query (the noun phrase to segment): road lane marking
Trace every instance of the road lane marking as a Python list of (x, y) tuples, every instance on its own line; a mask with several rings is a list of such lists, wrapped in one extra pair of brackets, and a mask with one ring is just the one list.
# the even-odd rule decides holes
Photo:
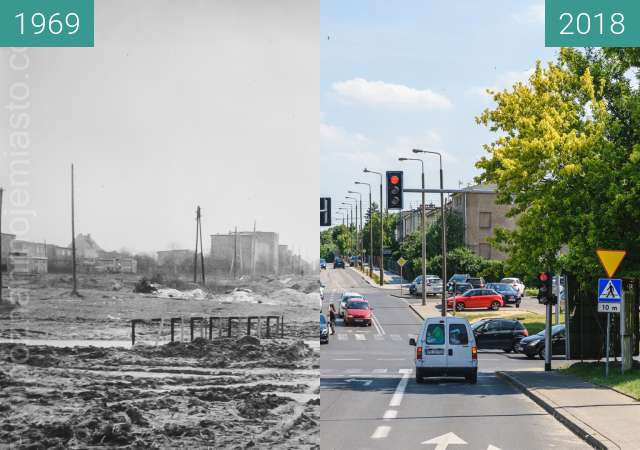
[(397, 334), (391, 334), (390, 336), (393, 341), (398, 341), (402, 340), (401, 336)]
[(386, 438), (389, 434), (391, 427), (389, 426), (378, 426), (375, 430), (373, 434), (371, 435), (371, 439), (381, 439)]
[(400, 369), (399, 372), (404, 374), (403, 375), (395, 391), (389, 404), (390, 407), (397, 407), (401, 404), (411, 373), (411, 369)]
[(379, 334), (375, 334), (374, 337), (374, 338), (376, 341), (380, 341), (384, 340), (384, 336), (383, 336)]
[(337, 361), (359, 361), (363, 359), (359, 358), (335, 358), (332, 360)]
[(358, 334), (360, 333), (356, 334), (355, 333), (355, 338), (356, 340), (360, 340), (361, 341), (366, 340), (366, 336), (363, 334)]
[(382, 374), (387, 373), (387, 370), (389, 369), (384, 368), (382, 369), (374, 369), (372, 373), (377, 374)]
[(402, 361), (406, 360), (406, 358), (377, 358), (376, 361)]
[(383, 418), (385, 420), (396, 419), (398, 412), (397, 410), (388, 410), (386, 411), (385, 412)]
[(373, 320), (376, 325), (377, 329), (379, 329), (379, 334), (385, 335), (386, 333), (384, 329), (381, 324), (377, 318), (378, 317), (374, 315), (373, 318)]
[(362, 372), (362, 368), (348, 368), (350, 369), (346, 369), (346, 373), (351, 374), (360, 373)]
[(337, 334), (338, 340), (346, 340), (348, 339), (348, 335), (347, 335), (343, 333), (339, 333)]

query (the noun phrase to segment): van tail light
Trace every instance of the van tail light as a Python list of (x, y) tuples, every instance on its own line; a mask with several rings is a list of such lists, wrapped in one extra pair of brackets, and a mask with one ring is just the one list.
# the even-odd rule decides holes
[(422, 350), (423, 350), (422, 346), (418, 346), (416, 349), (416, 358), (417, 360), (422, 359)]
[(476, 346), (472, 346), (471, 350), (472, 356), (472, 360), (477, 360), (477, 348)]
[(524, 337), (528, 337), (529, 335), (528, 330), (525, 328), (523, 331), (523, 335)]

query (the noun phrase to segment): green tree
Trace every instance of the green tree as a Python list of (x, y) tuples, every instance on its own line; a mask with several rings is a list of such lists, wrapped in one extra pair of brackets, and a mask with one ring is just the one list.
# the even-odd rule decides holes
[(624, 73), (630, 67), (638, 67), (638, 52), (603, 52), (595, 50), (562, 49), (557, 62), (548, 64), (545, 68), (539, 62), (528, 83), (518, 83), (508, 90), (493, 93), (495, 108), (484, 111), (476, 120), (498, 134), (495, 141), (484, 146), (487, 153), (476, 165), (482, 172), (477, 181), (497, 184), (498, 202), (512, 205), (510, 216), (517, 216), (517, 227), (514, 231), (498, 230), (492, 242), (510, 255), (510, 266), (528, 274), (547, 269), (564, 268), (586, 280), (600, 271), (594, 250), (599, 247), (628, 249), (629, 256), (621, 273), (638, 275), (640, 238), (637, 228), (640, 218), (638, 203), (640, 191), (640, 99), (637, 91), (632, 90)]

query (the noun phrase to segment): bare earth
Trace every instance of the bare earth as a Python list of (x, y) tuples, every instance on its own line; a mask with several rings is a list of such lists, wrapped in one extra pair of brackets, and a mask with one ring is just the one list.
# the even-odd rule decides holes
[[(215, 287), (193, 294), (195, 298), (159, 298), (152, 294), (133, 294), (134, 278), (84, 278), (80, 285), (83, 298), (71, 298), (67, 278), (49, 275), (44, 279), (32, 280), (22, 286), (29, 291), (29, 299), (20, 307), (0, 315), (0, 339), (45, 340), (48, 345), (0, 344), (0, 448), (58, 448), (319, 448), (319, 356), (317, 315), (319, 307), (316, 278), (294, 279), (264, 279), (252, 282), (237, 282), (237, 286)], [(215, 337), (212, 342), (198, 337), (194, 342), (168, 343), (168, 327), (158, 336), (158, 326), (141, 326), (135, 348), (119, 343), (130, 339), (130, 318), (143, 319), (198, 316), (271, 315), (285, 316), (285, 339), (261, 339), (244, 335), (247, 330), (236, 330), (233, 337)], [(79, 340), (76, 346), (64, 347), (66, 340)], [(102, 340), (101, 346), (90, 346), (90, 340)], [(194, 285), (180, 291), (192, 293)]]

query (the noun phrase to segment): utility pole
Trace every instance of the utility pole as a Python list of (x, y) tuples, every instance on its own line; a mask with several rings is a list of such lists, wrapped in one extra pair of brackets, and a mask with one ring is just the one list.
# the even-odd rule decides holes
[(75, 230), (75, 197), (74, 174), (74, 166), (72, 163), (71, 168), (71, 214), (72, 236), (72, 267), (73, 285), (71, 295), (78, 297), (80, 296), (77, 290), (77, 278), (76, 255)]
[(238, 235), (237, 226), (235, 227), (234, 240), (234, 248), (233, 269), (233, 274), (235, 280), (237, 277), (237, 265), (238, 253), (237, 249), (238, 245)]
[(201, 215), (201, 209), (198, 205), (196, 213), (196, 238), (194, 258), (194, 267), (193, 280), (195, 284), (197, 281), (198, 251), (198, 245), (200, 248), (201, 277), (202, 284), (205, 285), (205, 277), (204, 254), (202, 234)]
[(254, 220), (253, 234), (252, 245), (252, 258), (251, 262), (252, 266), (252, 277), (255, 278), (256, 264), (256, 246), (257, 234), (256, 221)]

